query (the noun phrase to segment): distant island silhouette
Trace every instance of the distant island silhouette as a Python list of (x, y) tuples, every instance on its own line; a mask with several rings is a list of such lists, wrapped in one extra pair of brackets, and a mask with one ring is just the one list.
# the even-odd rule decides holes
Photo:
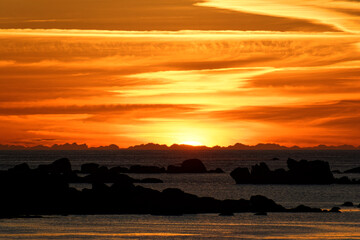
[(63, 144), (55, 144), (51, 146), (38, 145), (29, 147), (30, 146), (16, 145), (0, 145), (0, 150), (360, 150), (360, 146), (346, 145), (339, 145), (335, 146), (331, 145), (320, 145), (309, 147), (300, 147), (296, 145), (289, 147), (274, 143), (259, 143), (255, 145), (248, 145), (240, 143), (237, 143), (233, 145), (225, 146), (216, 146), (212, 147), (204, 146), (196, 146), (181, 144), (174, 144), (170, 146), (163, 144), (149, 143), (132, 146), (125, 148), (121, 148), (115, 144), (111, 144), (107, 146), (90, 147), (86, 144), (68, 143)]

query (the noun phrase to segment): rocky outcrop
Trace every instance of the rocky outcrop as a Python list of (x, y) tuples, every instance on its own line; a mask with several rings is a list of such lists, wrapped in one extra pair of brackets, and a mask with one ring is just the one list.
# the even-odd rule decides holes
[(235, 180), (237, 184), (250, 184), (248, 183), (257, 184), (330, 184), (336, 182), (331, 171), (328, 163), (323, 161), (318, 160), (314, 161), (308, 161), (306, 160), (296, 161), (292, 159), (288, 159), (287, 164), (289, 170), (282, 169), (270, 170), (266, 163), (262, 162), (251, 167), (251, 171), (247, 168), (237, 168), (230, 173), (231, 177)]
[(351, 202), (345, 202), (341, 205), (344, 206), (351, 207), (355, 205)]
[(286, 210), (284, 207), (278, 204), (277, 204), (272, 200), (260, 195), (255, 195), (257, 196), (252, 196), (250, 199), (250, 206), (253, 212), (282, 212)]
[(224, 171), (222, 169), (218, 168), (214, 170), (207, 170), (207, 169), (201, 160), (197, 159), (190, 159), (183, 161), (180, 166), (174, 165), (169, 165), (167, 168), (166, 173), (224, 173)]
[(100, 166), (99, 164), (93, 163), (85, 163), (87, 164), (82, 164), (81, 167), (81, 172), (84, 173), (91, 174), (96, 172)]
[(78, 171), (73, 171), (69, 159), (65, 158), (57, 160), (50, 164), (46, 165), (40, 165), (36, 168), (31, 170), (27, 163), (23, 163), (15, 166), (7, 171), (0, 172), (0, 177), (8, 177), (14, 181), (21, 178), (30, 176), (35, 178), (42, 177), (61, 177), (65, 182), (70, 183), (114, 183), (118, 182), (141, 183), (162, 183), (163, 181), (159, 179), (155, 178), (135, 179), (128, 176), (124, 174), (119, 173), (116, 168), (108, 169), (107, 167), (94, 163), (88, 163), (81, 165), (81, 173), (86, 176), (78, 176)]
[(230, 173), (230, 175), (234, 180), (235, 178), (236, 183), (240, 183), (245, 184), (251, 183), (253, 182), (251, 174), (248, 168), (244, 168), (240, 167), (235, 169)]
[(207, 171), (207, 170), (204, 164), (198, 159), (190, 159), (183, 162), (182, 162), (181, 166), (179, 166), (171, 165), (167, 167), (167, 172), (170, 173), (206, 173)]
[[(197, 159), (189, 159), (184, 161), (179, 165), (169, 165), (165, 170), (165, 167), (136, 165), (133, 165), (128, 168), (119, 166), (111, 168), (110, 171), (118, 173), (131, 173), (152, 174), (167, 173), (171, 174), (176, 173), (224, 173), (223, 169), (218, 168), (211, 170), (207, 170), (204, 164), (201, 160)], [(84, 164), (81, 167), (81, 173), (94, 173), (100, 166), (94, 163)]]
[(299, 205), (298, 207), (287, 210), (290, 212), (324, 212), (324, 211), (318, 208), (313, 208), (303, 205)]

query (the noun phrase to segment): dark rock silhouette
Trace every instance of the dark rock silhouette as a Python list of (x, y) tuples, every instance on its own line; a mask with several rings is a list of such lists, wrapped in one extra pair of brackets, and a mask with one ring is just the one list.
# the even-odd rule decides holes
[(257, 212), (280, 212), (285, 211), (285, 208), (282, 206), (278, 204), (277, 204), (272, 200), (260, 195), (255, 195), (257, 196), (252, 196), (250, 199), (250, 205), (252, 209), (252, 211)]
[[(217, 168), (213, 170), (207, 170), (205, 166), (201, 160), (197, 159), (189, 159), (184, 161), (179, 165), (169, 165), (166, 170), (165, 167), (151, 166), (137, 165), (133, 165), (128, 168), (119, 166), (111, 168), (110, 171), (114, 173), (135, 173), (148, 174), (171, 173), (225, 173), (221, 168)], [(81, 166), (81, 173), (95, 173), (100, 166), (95, 163), (86, 163)]]
[(22, 173), (24, 174), (30, 171), (30, 168), (27, 163), (23, 163), (18, 165), (17, 165), (12, 168), (8, 170), (9, 172), (21, 174)]
[(70, 163), (69, 159), (65, 158), (61, 158), (48, 165), (39, 165), (38, 170), (41, 171), (48, 172), (54, 174), (65, 174), (63, 175), (71, 174), (72, 172), (71, 164)]
[(186, 160), (181, 164), (181, 168), (186, 172), (193, 172), (197, 173), (198, 172), (203, 173), (201, 172), (206, 172), (207, 170), (204, 164), (198, 159), (188, 159), (190, 160)]
[(323, 161), (318, 160), (314, 161), (309, 161), (305, 160), (297, 161), (289, 158), (287, 162), (289, 170), (279, 169), (273, 170), (275, 171), (270, 170), (266, 163), (262, 162), (251, 167), (251, 171), (248, 170), (248, 168), (236, 168), (230, 173), (231, 177), (235, 180), (237, 184), (250, 184), (248, 183), (257, 184), (330, 184), (336, 182), (331, 171), (328, 163)]
[(136, 180), (126, 175), (117, 173), (109, 170), (105, 166), (98, 168), (95, 172), (88, 175), (82, 178), (82, 182), (89, 183), (99, 182), (104, 183), (129, 182), (130, 183), (138, 182)]
[[(244, 212), (325, 212), (320, 209), (316, 209), (303, 206), (293, 209), (287, 209), (272, 200), (260, 195), (254, 196), (247, 200), (243, 199), (235, 200), (219, 200), (209, 197), (199, 197), (175, 188), (170, 188), (160, 191), (134, 185), (135, 180), (128, 176), (104, 167), (97, 167), (89, 165), (82, 170), (92, 172), (84, 177), (78, 177), (75, 171), (71, 171), (71, 165), (68, 159), (60, 159), (49, 165), (43, 165), (31, 170), (27, 164), (20, 164), (6, 171), (0, 171), (0, 189), (2, 196), (2, 203), (0, 207), (0, 218), (42, 215), (97, 214), (143, 214), (166, 215), (175, 215), (205, 213), (220, 213), (230, 215), (231, 213)], [(84, 182), (90, 182), (92, 185), (91, 189), (78, 190), (69, 186), (73, 181)], [(200, 163), (195, 163), (198, 170), (204, 170)], [(193, 167), (193, 163), (187, 162), (184, 168)], [(262, 165), (259, 165), (260, 172), (267, 168)], [(154, 181), (150, 179), (144, 181)]]
[(343, 206), (347, 206), (350, 207), (355, 205), (351, 202), (345, 202), (341, 205)]
[(230, 174), (230, 175), (234, 180), (235, 178), (236, 183), (250, 183), (252, 182), (252, 178), (250, 172), (248, 168), (242, 168), (241, 167), (234, 169)]
[(169, 173), (206, 173), (207, 171), (207, 170), (204, 164), (198, 159), (188, 159), (190, 160), (186, 160), (180, 165), (182, 166), (178, 166), (172, 165), (168, 166), (167, 171)]
[(339, 213), (341, 212), (339, 207), (334, 207), (328, 212), (332, 212)]
[(355, 167), (357, 168), (354, 168), (344, 171), (344, 173), (360, 173), (360, 167)]
[(85, 163), (87, 164), (82, 164), (81, 167), (81, 172), (84, 173), (95, 173), (98, 169), (100, 167), (99, 164), (93, 163)]
[(341, 184), (350, 184), (353, 182), (346, 176), (344, 176), (338, 179), (336, 179), (336, 183)]
[(110, 171), (118, 173), (129, 173), (129, 169), (125, 167), (116, 166), (118, 167), (114, 167), (110, 168)]
[(317, 208), (312, 208), (304, 205), (300, 205), (295, 208), (288, 210), (291, 212), (322, 212), (322, 210)]
[(331, 173), (329, 163), (324, 161), (317, 160), (313, 161), (305, 161), (307, 160), (296, 161), (292, 159), (288, 159), (287, 164), (289, 169), (288, 174), (289, 172), (290, 179), (293, 183), (324, 184), (328, 184), (333, 182), (334, 180), (333, 174)]

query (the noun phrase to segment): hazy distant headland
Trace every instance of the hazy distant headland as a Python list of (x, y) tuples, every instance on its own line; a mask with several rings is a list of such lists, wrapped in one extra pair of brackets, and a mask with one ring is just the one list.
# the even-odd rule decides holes
[(143, 144), (132, 146), (125, 148), (121, 148), (115, 144), (111, 144), (107, 146), (90, 147), (86, 144), (68, 143), (63, 144), (55, 144), (51, 146), (38, 145), (29, 147), (21, 145), (0, 145), (0, 150), (360, 150), (360, 146), (346, 145), (339, 145), (335, 146), (331, 145), (320, 145), (309, 147), (305, 147), (293, 146), (289, 147), (274, 143), (259, 143), (255, 145), (246, 145), (241, 143), (237, 143), (233, 145), (225, 146), (216, 146), (212, 147), (204, 146), (196, 146), (181, 144), (174, 144), (170, 146), (163, 144), (159, 144), (151, 143)]

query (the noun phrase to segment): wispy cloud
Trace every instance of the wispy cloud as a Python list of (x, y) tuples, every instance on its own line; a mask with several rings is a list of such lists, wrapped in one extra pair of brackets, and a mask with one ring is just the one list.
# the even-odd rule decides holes
[(227, 145), (239, 141), (250, 144), (265, 141), (287, 144), (343, 143), (356, 144), (357, 139), (351, 137), (351, 126), (356, 126), (358, 101), (360, 89), (359, 76), (360, 59), (359, 36), (348, 33), (330, 33), (280, 32), (276, 31), (260, 32), (236, 31), (134, 31), (66, 30), (13, 30), (0, 30), (0, 126), (4, 131), (0, 143), (21, 142), (37, 143), (39, 139), (57, 139), (48, 144), (77, 141), (97, 145), (116, 143), (122, 146), (151, 141), (170, 144), (193, 140), (209, 145)]
[(234, 126), (238, 125), (238, 127), (249, 122), (247, 131), (254, 134), (253, 138), (261, 138), (265, 141), (273, 141), (291, 145), (291, 143), (297, 143), (301, 145), (307, 145), (320, 144), (325, 142), (331, 144), (356, 144), (360, 137), (358, 137), (360, 133), (359, 129), (360, 115), (357, 110), (360, 106), (360, 99), (322, 103), (314, 103), (306, 105), (268, 106), (264, 106), (244, 107), (236, 109), (221, 111), (212, 111), (214, 117), (221, 119), (225, 122), (232, 122)]
[[(85, 29), (128, 30), (175, 30), (253, 30), (286, 31), (309, 31), (313, 32), (336, 31), (328, 22), (323, 23), (300, 19), (295, 19), (296, 14), (275, 14), (264, 11), (255, 11), (251, 8), (244, 8), (239, 12), (235, 11), (233, 4), (229, 7), (229, 1), (225, 2), (227, 10), (205, 7), (215, 3), (205, 3), (200, 0), (174, 0), (170, 1), (162, 0), (151, 1), (143, 0), (132, 1), (128, 0), (104, 0), (100, 2), (84, 0), (52, 0), (51, 4), (43, 0), (34, 0), (30, 2), (26, 0), (2, 0), (0, 4), (0, 28), (32, 28)], [(292, 2), (288, 7), (299, 8), (299, 2)], [(336, 5), (330, 1), (326, 1), (325, 5)], [(252, 1), (256, 4), (262, 1)], [(271, 4), (277, 4), (274, 0)]]
[(330, 25), (338, 29), (346, 32), (359, 33), (360, 29), (360, 25), (359, 23), (360, 17), (359, 13), (360, 9), (358, 2), (354, 1), (342, 1), (320, 0), (297, 0), (293, 1), (275, 0), (255, 0), (251, 1), (217, 0), (207, 0), (204, 2), (199, 3), (196, 5), (226, 9), (257, 14), (261, 14), (271, 16), (278, 16), (290, 18), (305, 19), (310, 21), (313, 23), (320, 23)]
[(111, 113), (118, 116), (122, 113), (130, 112), (135, 111), (146, 111), (167, 110), (176, 111), (180, 114), (182, 112), (191, 112), (197, 109), (197, 106), (185, 105), (157, 104), (142, 104), (122, 105), (118, 104), (116, 105), (85, 105), (81, 106), (77, 105), (55, 106), (49, 106), (25, 107), (0, 107), (0, 115), (4, 116), (19, 115), (53, 115), (58, 114), (63, 115), (67, 114), (71, 115), (76, 114), (96, 114)]

